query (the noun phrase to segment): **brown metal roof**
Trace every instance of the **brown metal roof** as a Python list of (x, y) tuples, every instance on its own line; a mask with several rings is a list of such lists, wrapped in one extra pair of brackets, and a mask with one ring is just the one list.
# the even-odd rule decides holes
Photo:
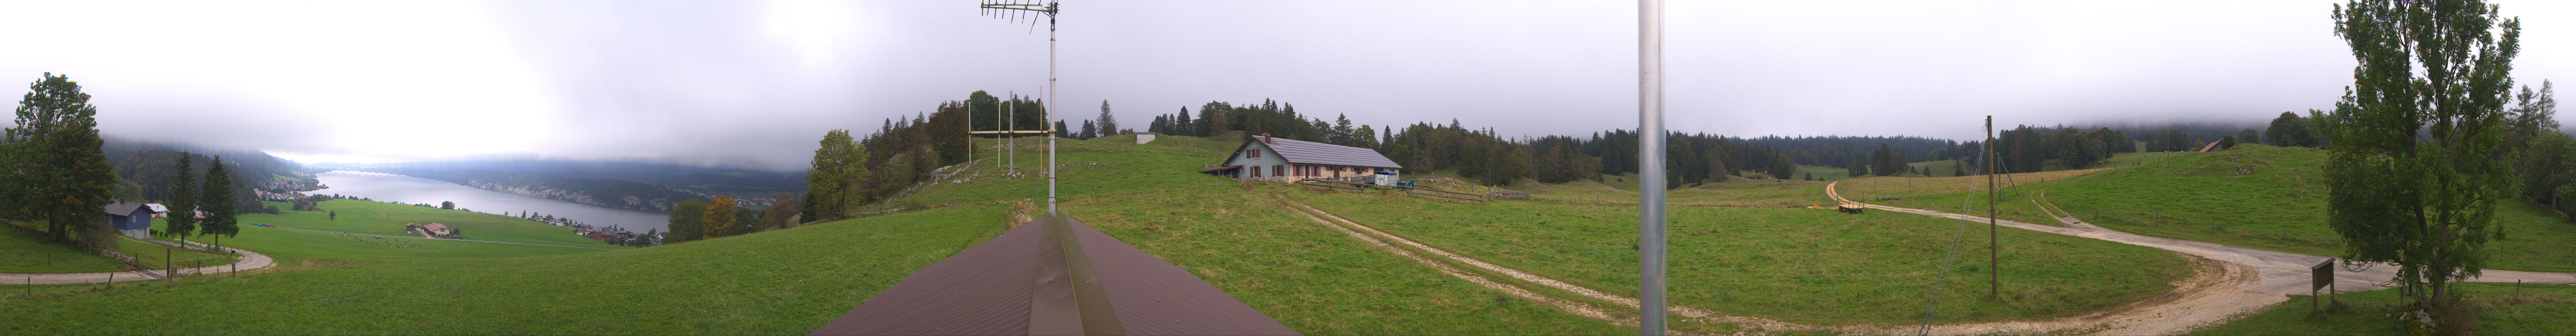
[(1213, 287), (1187, 271), (1119, 241), (1066, 216), (1050, 214), (917, 271), (811, 334), (818, 335), (928, 334), (1022, 335), (1031, 334), (1157, 334), (1292, 335), (1296, 332)]

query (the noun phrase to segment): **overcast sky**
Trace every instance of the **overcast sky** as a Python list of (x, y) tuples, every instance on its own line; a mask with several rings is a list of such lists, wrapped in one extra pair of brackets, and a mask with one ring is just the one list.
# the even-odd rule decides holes
[[(101, 129), (112, 136), (261, 150), (303, 162), (381, 162), (493, 156), (644, 160), (800, 170), (821, 134), (832, 128), (874, 131), (885, 118), (908, 117), (975, 90), (1032, 94), (1046, 84), (1047, 26), (984, 17), (967, 1), (823, 2), (0, 2), (0, 80), (23, 84), (50, 70), (79, 80), (101, 108)], [(2352, 59), (2331, 30), (2330, 1), (2114, 2), (1678, 2), (1667, 11), (1668, 119), (1673, 130), (1738, 135), (1909, 135), (1964, 139), (1980, 137), (1982, 115), (2006, 125), (2183, 120), (2258, 121), (2286, 111), (2328, 108), (2349, 82)], [(1304, 114), (1380, 125), (1453, 120), (1511, 135), (1576, 134), (1636, 126), (1636, 15), (1634, 2), (1106, 1), (1068, 1), (1056, 52), (1063, 119), (1090, 118), (1105, 99), (1129, 127), (1208, 101), (1292, 103)], [(2525, 19), (2524, 51), (2514, 72), (2521, 85), (2576, 76), (2576, 4), (2507, 0), (2502, 13)]]

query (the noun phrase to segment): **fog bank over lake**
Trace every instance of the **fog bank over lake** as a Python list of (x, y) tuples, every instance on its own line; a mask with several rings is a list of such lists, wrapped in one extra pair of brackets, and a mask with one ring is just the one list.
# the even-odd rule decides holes
[(663, 213), (589, 205), (487, 190), (441, 181), (391, 174), (350, 171), (334, 171), (317, 174), (317, 178), (328, 188), (305, 193), (323, 195), (336, 194), (349, 197), (361, 197), (375, 200), (409, 204), (454, 202), (459, 209), (516, 216), (523, 211), (549, 215), (599, 227), (619, 226), (629, 231), (641, 233), (647, 230), (667, 230), (667, 214)]

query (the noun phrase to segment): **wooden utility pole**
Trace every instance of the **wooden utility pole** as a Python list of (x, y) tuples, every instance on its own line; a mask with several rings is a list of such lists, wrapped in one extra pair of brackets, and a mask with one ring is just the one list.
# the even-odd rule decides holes
[(1986, 150), (1986, 167), (1989, 185), (1989, 224), (1990, 242), (1989, 246), (1990, 254), (1990, 289), (1987, 299), (1999, 299), (2000, 286), (1999, 269), (1999, 240), (1997, 236), (1999, 199), (1997, 192), (1996, 160), (1997, 156), (1994, 149), (1995, 145), (1992, 117), (1987, 115), (1986, 124), (1987, 142), (1985, 146)]

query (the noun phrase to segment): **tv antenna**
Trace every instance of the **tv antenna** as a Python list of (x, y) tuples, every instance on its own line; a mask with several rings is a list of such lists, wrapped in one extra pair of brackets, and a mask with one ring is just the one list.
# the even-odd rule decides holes
[(982, 15), (1010, 20), (1015, 23), (1024, 19), (1030, 22), (1033, 31), (1038, 15), (1044, 15), (1049, 28), (1048, 75), (1047, 87), (1040, 92), (1040, 99), (1044, 105), (1040, 120), (1045, 130), (1018, 130), (1014, 128), (1000, 131), (970, 131), (970, 133), (989, 133), (1010, 134), (1045, 133), (1048, 137), (1048, 168), (1047, 173), (1048, 185), (1047, 210), (1050, 215), (1056, 213), (1057, 193), (1056, 134), (1060, 131), (1055, 129), (1052, 117), (1054, 98), (1048, 94), (1059, 91), (1055, 87), (1055, 47), (1056, 35), (1055, 18), (1060, 11), (1059, 4), (1053, 1), (1021, 0), (984, 0), (978, 5)]

